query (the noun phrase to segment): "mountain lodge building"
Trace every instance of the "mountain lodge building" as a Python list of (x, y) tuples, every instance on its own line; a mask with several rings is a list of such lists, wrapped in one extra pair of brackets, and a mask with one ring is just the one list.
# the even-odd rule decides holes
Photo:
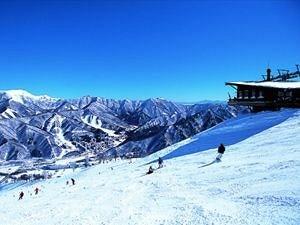
[(271, 75), (271, 69), (267, 68), (267, 76), (263, 75), (264, 80), (260, 81), (229, 82), (224, 83), (232, 87), (236, 90), (236, 96), (233, 98), (229, 97), (228, 104), (233, 106), (237, 105), (246, 106), (250, 107), (252, 111), (273, 110), (278, 110), (283, 107), (294, 108), (300, 107), (300, 82), (291, 80), (300, 77), (299, 66), (300, 65), (296, 65), (297, 71), (291, 73), (287, 70), (278, 70), (279, 74), (275, 77)]

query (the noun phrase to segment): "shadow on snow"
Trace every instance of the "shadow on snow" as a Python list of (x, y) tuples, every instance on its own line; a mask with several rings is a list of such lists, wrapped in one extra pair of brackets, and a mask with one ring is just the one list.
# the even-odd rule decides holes
[[(235, 144), (244, 140), (267, 129), (279, 124), (286, 120), (294, 114), (295, 110), (283, 110), (278, 112), (264, 112), (244, 115), (237, 118), (231, 119), (219, 124), (212, 128), (196, 135), (192, 138), (190, 143), (181, 146), (177, 148), (173, 151), (162, 157), (165, 160), (199, 152), (215, 148), (217, 148), (221, 142), (226, 146)], [(158, 161), (156, 160), (146, 164), (148, 164)]]

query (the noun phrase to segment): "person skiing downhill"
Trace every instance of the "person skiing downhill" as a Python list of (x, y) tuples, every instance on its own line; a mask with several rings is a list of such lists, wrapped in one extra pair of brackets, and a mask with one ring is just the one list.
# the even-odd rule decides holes
[(221, 161), (221, 159), (225, 151), (225, 146), (221, 143), (219, 147), (218, 148), (218, 154), (216, 158), (217, 161)]
[(160, 157), (159, 156), (158, 163), (158, 168), (162, 168), (163, 166), (163, 159)]
[(19, 200), (22, 200), (24, 196), (24, 192), (22, 190), (19, 195)]
[(39, 188), (37, 186), (34, 191), (35, 191), (35, 195), (37, 195), (39, 191)]
[(72, 185), (75, 185), (75, 180), (72, 178), (71, 177)]

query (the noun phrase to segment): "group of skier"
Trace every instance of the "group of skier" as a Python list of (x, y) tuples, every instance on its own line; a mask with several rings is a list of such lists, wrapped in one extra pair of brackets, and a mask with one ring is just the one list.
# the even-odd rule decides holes
[[(71, 178), (71, 181), (72, 185), (75, 185), (75, 179)], [(69, 180), (67, 180), (66, 183), (66, 185), (69, 185)]]
[[(17, 200), (22, 200), (25, 194), (22, 190), (19, 194), (19, 199)], [(40, 190), (37, 186), (34, 190), (35, 195), (37, 195), (39, 192)]]
[[(159, 169), (163, 167), (163, 160), (160, 156), (158, 159), (158, 168), (156, 169)], [(151, 166), (150, 165), (148, 172), (145, 174), (152, 174), (154, 171), (153, 167)]]
[[(19, 194), (19, 199), (17, 200), (22, 200), (24, 197), (25, 194), (22, 190)], [(39, 195), (37, 194), (41, 191), (40, 190), (37, 186), (34, 190), (35, 195)], [(75, 185), (75, 179), (71, 178), (71, 184), (74, 185)], [(66, 185), (69, 185), (69, 181), (68, 182), (67, 180)]]
[[(223, 155), (225, 151), (225, 147), (224, 144), (221, 143), (218, 148), (216, 159), (215, 161), (218, 162), (220, 162)], [(163, 160), (160, 156), (158, 159), (158, 168), (156, 169), (159, 169), (163, 167)], [(151, 165), (146, 173), (147, 174), (151, 174), (153, 173), (155, 169), (154, 170), (152, 166)]]
[[(221, 143), (218, 148), (218, 153), (216, 159), (217, 162), (220, 162), (223, 155), (225, 151), (225, 146)], [(163, 168), (164, 167), (163, 162), (163, 160), (160, 156), (158, 159), (158, 165), (157, 169)], [(151, 165), (146, 173), (147, 174), (152, 174), (155, 170)], [(19, 200), (22, 200), (25, 194), (22, 190), (19, 195)], [(35, 195), (37, 195), (39, 192), (40, 190), (37, 186), (34, 190)], [(71, 184), (74, 185), (75, 185), (75, 179), (71, 178)], [(69, 181), (68, 182), (67, 180), (66, 185), (69, 185)]]

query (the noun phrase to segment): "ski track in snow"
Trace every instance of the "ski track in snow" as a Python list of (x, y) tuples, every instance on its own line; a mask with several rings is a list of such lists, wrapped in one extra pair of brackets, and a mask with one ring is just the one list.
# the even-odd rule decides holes
[[(97, 129), (100, 129), (105, 132), (110, 136), (114, 136), (115, 137), (120, 136), (115, 134), (115, 131), (108, 129), (102, 127), (102, 123), (101, 120), (96, 117), (97, 116), (92, 115), (90, 116), (82, 117), (81, 119), (84, 123)], [(89, 119), (91, 116), (91, 121), (89, 121)]]
[[(58, 146), (62, 146), (65, 145), (64, 149), (63, 147), (62, 149), (62, 153), (61, 151), (60, 156), (57, 156), (57, 158), (61, 158), (62, 157), (69, 152), (76, 150), (76, 148), (72, 143), (71, 141), (67, 140), (64, 136), (63, 131), (60, 126), (59, 124), (62, 124), (64, 118), (58, 115), (55, 115), (51, 120), (47, 126), (47, 130), (50, 131), (53, 127), (55, 130), (55, 136), (54, 134), (55, 141)], [(56, 120), (58, 124), (55, 124)]]
[[(145, 158), (135, 160), (130, 164), (126, 161), (120, 161), (103, 164), (86, 169), (66, 170), (61, 177), (36, 183), (12, 184), (10, 188), (0, 191), (0, 225), (69, 225), (144, 224), (158, 225), (163, 224), (171, 225), (176, 224), (224, 224), (228, 225), (237, 224), (262, 224), (266, 225), (279, 224), (295, 225), (300, 223), (300, 110), (283, 110), (279, 112), (257, 114), (259, 122), (250, 125), (260, 131), (248, 138), (227, 147), (222, 162), (201, 168), (198, 167), (213, 161), (216, 155), (216, 149), (193, 153), (193, 149), (201, 148), (200, 143), (201, 134), (176, 144)], [(179, 149), (185, 153), (180, 157), (176, 157), (165, 161), (166, 166), (150, 175), (142, 176), (148, 169), (147, 162), (154, 160), (159, 156), (171, 154)], [(243, 131), (248, 132), (246, 118), (233, 119), (233, 123), (239, 124), (246, 129), (239, 128), (240, 135), (244, 136)], [(225, 124), (205, 132), (207, 136), (214, 136), (218, 129), (226, 129)], [(76, 186), (66, 186), (66, 180), (72, 177), (76, 180)], [(29, 196), (37, 185), (41, 190), (41, 194)], [(25, 192), (24, 200), (18, 201), (18, 195), (21, 190)], [(274, 127), (266, 126), (271, 120), (278, 121)]]

